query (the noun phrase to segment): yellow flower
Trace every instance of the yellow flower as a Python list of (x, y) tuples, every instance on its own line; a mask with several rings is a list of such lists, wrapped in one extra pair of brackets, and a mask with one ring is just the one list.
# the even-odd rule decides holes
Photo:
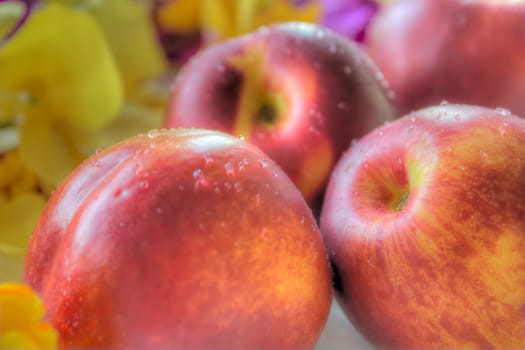
[(51, 1), (34, 12), (21, 29), (0, 48), (0, 281), (21, 280), (23, 262), (29, 238), (50, 193), (80, 162), (99, 148), (106, 147), (123, 139), (160, 126), (167, 89), (163, 89), (161, 94), (155, 79), (166, 71), (166, 65), (148, 18), (148, 9), (135, 1), (123, 0), (106, 0), (90, 7), (79, 7), (80, 1)]
[(208, 41), (212, 42), (229, 38), (250, 32), (262, 26), (278, 22), (293, 21), (318, 22), (321, 15), (321, 6), (319, 1), (311, 1), (306, 4), (296, 6), (291, 0), (174, 0), (165, 3), (159, 10), (158, 19), (162, 29), (173, 32), (188, 33), (202, 30)]
[(57, 333), (49, 324), (42, 321), (45, 310), (43, 304), (35, 293), (25, 285), (12, 283), (4, 283), (0, 285), (0, 349), (56, 349), (57, 345)]

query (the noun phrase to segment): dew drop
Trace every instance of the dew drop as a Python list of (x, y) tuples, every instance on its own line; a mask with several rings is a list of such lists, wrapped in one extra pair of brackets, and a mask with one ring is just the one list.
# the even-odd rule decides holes
[(203, 156), (205, 164), (208, 165), (212, 164), (214, 160), (212, 159), (214, 158), (209, 155), (210, 154), (206, 154)]
[(142, 163), (139, 163), (136, 165), (135, 174), (138, 176), (142, 175), (143, 171), (144, 171), (144, 167), (143, 167)]
[(351, 67), (347, 65), (347, 66), (344, 67), (344, 74), (346, 75), (350, 75), (352, 73), (352, 69)]
[(193, 171), (192, 176), (195, 178), (197, 178), (201, 176), (202, 172), (202, 170), (201, 169), (197, 169)]
[(246, 166), (248, 163), (246, 159), (242, 160), (241, 159), (238, 163), (239, 171), (241, 171), (245, 170)]
[(499, 134), (503, 136), (507, 134), (508, 123), (503, 123), (499, 128)]
[(415, 123), (417, 119), (415, 119), (417, 118), (413, 116), (411, 117), (410, 118), (411, 123)]
[(266, 168), (268, 165), (269, 164), (265, 161), (267, 160), (261, 159), (258, 160), (259, 165), (263, 168)]
[(496, 109), (495, 107), (495, 112), (499, 115), (503, 116), (507, 116), (511, 115), (511, 114), (510, 110), (504, 108), (498, 107)]
[(480, 156), (483, 162), (487, 162), (488, 160), (488, 155), (486, 151), (482, 150), (480, 150)]
[(325, 38), (325, 34), (323, 30), (319, 29), (315, 31), (315, 37), (318, 39), (323, 39)]
[(363, 166), (365, 169), (368, 168), (369, 165), (366, 161), (363, 165)]
[(232, 175), (234, 174), (234, 170), (232, 164), (228, 162), (229, 163), (225, 163), (224, 166), (225, 170), (227, 175)]
[(99, 168), (103, 167), (104, 164), (103, 161), (99, 160), (96, 160), (93, 164), (94, 167)]
[(155, 129), (151, 130), (150, 129), (147, 133), (148, 138), (154, 138), (160, 135), (160, 134), (159, 130)]
[(149, 188), (150, 185), (148, 181), (144, 180), (143, 180), (139, 182), (139, 187), (144, 190)]
[(240, 192), (242, 191), (242, 187), (240, 183), (239, 182), (235, 182), (233, 186), (236, 192)]
[(441, 106), (444, 106), (449, 105), (449, 102), (446, 100), (442, 100), (440, 103)]

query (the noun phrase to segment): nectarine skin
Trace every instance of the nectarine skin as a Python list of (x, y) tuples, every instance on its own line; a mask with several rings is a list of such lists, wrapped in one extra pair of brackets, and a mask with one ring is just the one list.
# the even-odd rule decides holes
[(417, 111), (370, 133), (358, 142), (340, 159), (330, 180), (321, 214), (321, 227), (337, 277), (337, 297), (352, 323), (378, 348), (415, 349), (524, 349), (525, 343), (525, 121), (504, 111), (464, 105), (444, 105)]
[(73, 172), (52, 196), (33, 234), (26, 261), (25, 280), (40, 293), (48, 309), (48, 318), (60, 332), (60, 348), (215, 349), (242, 349), (313, 348), (326, 322), (331, 304), (331, 273), (325, 248), (319, 230), (310, 210), (300, 193), (286, 175), (261, 151), (237, 138), (214, 131), (178, 130), (155, 131), (122, 142), (92, 156)]
[(166, 114), (165, 127), (196, 127), (219, 130), (236, 136), (243, 135), (247, 141), (260, 148), (279, 164), (299, 188), (309, 203), (313, 203), (323, 192), (331, 170), (339, 156), (349, 145), (351, 141), (394, 117), (382, 76), (373, 63), (358, 45), (328, 30), (312, 24), (300, 23), (287, 23), (269, 26), (253, 33), (212, 46), (195, 56), (178, 74), (172, 89)]
[(525, 116), (525, 103), (523, 97), (525, 86), (525, 19), (525, 1), (463, 0), (407, 0), (396, 2), (382, 11), (373, 21), (367, 33), (366, 45), (368, 53), (381, 70), (395, 95), (394, 104), (399, 115), (439, 103), (444, 100), (450, 103), (472, 104), (495, 108), (505, 108), (520, 116)]

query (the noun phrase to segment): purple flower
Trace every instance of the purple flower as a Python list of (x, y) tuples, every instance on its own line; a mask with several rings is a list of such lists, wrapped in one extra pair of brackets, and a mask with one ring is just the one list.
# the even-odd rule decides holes
[(344, 36), (363, 42), (369, 22), (379, 9), (379, 5), (376, 1), (370, 0), (323, 0), (324, 10), (322, 21), (322, 25)]
[(0, 45), (4, 43), (18, 31), (28, 18), (32, 8), (36, 0), (0, 0), (0, 3), (15, 2), (24, 5), (24, 12), (20, 17), (15, 23), (11, 29), (0, 41)]

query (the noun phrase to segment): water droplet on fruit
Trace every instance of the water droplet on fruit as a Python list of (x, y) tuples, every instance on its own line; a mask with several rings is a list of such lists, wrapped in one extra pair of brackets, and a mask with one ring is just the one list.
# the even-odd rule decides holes
[(441, 106), (445, 106), (449, 104), (450, 103), (446, 100), (442, 100), (440, 103)]
[(95, 151), (95, 154), (99, 154), (103, 151), (102, 150), (101, 148), (97, 148)]
[(343, 110), (347, 109), (347, 104), (343, 102), (338, 102), (337, 107), (339, 110)]
[(242, 187), (240, 183), (239, 182), (235, 182), (233, 186), (236, 192), (240, 192), (242, 191)]
[(144, 167), (143, 167), (142, 163), (138, 162), (140, 163), (137, 163), (135, 171), (135, 174), (138, 176), (142, 175), (143, 171), (144, 171)]
[(149, 145), (149, 148), (154, 149), (156, 147), (156, 143), (155, 142), (151, 142)]
[(161, 207), (157, 207), (155, 210), (156, 213), (160, 215), (161, 214), (163, 213), (163, 209)]
[(239, 135), (238, 137), (241, 141), (245, 141), (245, 136), (243, 135)]
[(228, 190), (229, 190), (233, 187), (232, 186), (230, 182), (226, 182), (222, 185)]
[(486, 151), (482, 150), (480, 150), (480, 156), (483, 162), (487, 162), (488, 160), (488, 155)]
[(255, 196), (255, 203), (258, 207), (260, 204), (261, 200), (261, 196), (258, 192)]
[(96, 160), (93, 164), (93, 168), (94, 167), (100, 168), (103, 167), (104, 163), (104, 162), (100, 160)]
[(410, 119), (411, 123), (415, 123), (417, 119), (415, 116), (414, 116), (410, 117)]
[(267, 160), (261, 159), (258, 160), (259, 165), (263, 168), (266, 168), (268, 165), (269, 164), (265, 161)]
[(369, 165), (366, 161), (363, 165), (363, 166), (365, 169), (368, 168)]
[(346, 75), (350, 75), (352, 72), (352, 68), (349, 66), (345, 66), (344, 68), (344, 72)]
[(508, 127), (508, 123), (503, 123), (499, 128), (499, 134), (503, 136), (507, 134), (508, 130), (507, 131)]
[(148, 189), (150, 185), (148, 181), (144, 180), (143, 180), (139, 182), (139, 187), (144, 190)]
[(155, 129), (151, 130), (150, 129), (147, 133), (148, 138), (154, 138), (158, 136), (159, 136), (160, 133), (159, 130)]
[(234, 174), (234, 170), (232, 164), (228, 162), (229, 163), (225, 163), (224, 166), (227, 175), (232, 175)]
[(194, 184), (194, 188), (197, 190), (202, 187), (204, 187), (208, 185), (208, 182), (203, 173), (201, 169), (195, 169), (192, 175), (195, 180)]
[(498, 107), (496, 109), (495, 107), (495, 112), (499, 115), (503, 116), (507, 116), (511, 115), (511, 114), (510, 110), (504, 108)]
[(198, 178), (202, 173), (202, 170), (201, 169), (197, 169), (193, 171), (192, 175), (194, 178)]
[(239, 171), (244, 171), (246, 166), (248, 163), (248, 162), (245, 158), (244, 160), (240, 160), (238, 163)]
[(208, 154), (206, 154), (203, 156), (205, 164), (208, 165), (212, 164), (213, 162), (213, 157), (212, 157)]

